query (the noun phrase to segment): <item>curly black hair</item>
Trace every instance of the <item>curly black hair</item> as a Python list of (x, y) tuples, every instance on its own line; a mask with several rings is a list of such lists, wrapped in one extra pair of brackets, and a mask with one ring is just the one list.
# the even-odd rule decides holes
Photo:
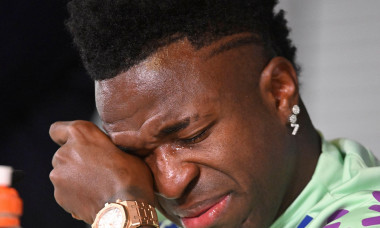
[(296, 49), (288, 37), (289, 31), (284, 15), (284, 11), (273, 12), (278, 0), (73, 0), (68, 5), (69, 17), (66, 24), (73, 37), (74, 43), (78, 48), (85, 66), (88, 72), (94, 80), (101, 80), (114, 77), (146, 58), (159, 48), (167, 45), (179, 39), (186, 38), (197, 48), (203, 47), (225, 36), (243, 32), (249, 32), (256, 35), (267, 52), (274, 56), (282, 56), (291, 61), (296, 69), (295, 58)]

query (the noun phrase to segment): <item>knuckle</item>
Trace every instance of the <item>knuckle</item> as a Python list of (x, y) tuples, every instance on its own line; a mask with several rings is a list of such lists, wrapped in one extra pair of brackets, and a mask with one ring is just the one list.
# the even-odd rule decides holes
[(69, 134), (71, 137), (76, 139), (84, 137), (83, 127), (81, 127), (81, 125), (77, 123), (74, 123), (70, 125), (67, 128), (67, 130)]
[(56, 121), (55, 123), (51, 124), (49, 130), (49, 134), (51, 135), (52, 134), (54, 129), (55, 129), (58, 123)]
[(51, 124), (49, 130), (49, 135), (53, 138), (55, 138), (57, 134), (57, 132), (58, 126), (62, 125), (58, 122), (54, 122), (56, 123)]
[(52, 160), (52, 164), (53, 168), (56, 168), (57, 167), (64, 162), (65, 159), (63, 155), (64, 154), (63, 149), (65, 147), (61, 147), (53, 156)]
[(53, 184), (54, 186), (56, 182), (58, 179), (59, 179), (55, 169), (53, 169), (49, 174), (49, 178)]
[(54, 168), (58, 167), (59, 163), (58, 160), (60, 160), (56, 157), (58, 156), (53, 156), (52, 163), (52, 167)]
[(78, 121), (73, 121), (68, 127), (68, 131), (71, 136), (77, 139), (83, 139), (92, 132), (93, 126), (94, 126), (93, 123), (89, 122), (90, 121), (76, 120)]

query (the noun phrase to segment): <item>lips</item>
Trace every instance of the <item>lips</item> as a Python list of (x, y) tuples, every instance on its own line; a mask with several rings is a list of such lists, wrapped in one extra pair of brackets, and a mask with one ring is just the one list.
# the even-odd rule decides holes
[(212, 203), (194, 211), (191, 216), (185, 216), (181, 218), (182, 223), (184, 227), (189, 228), (204, 228), (209, 227), (217, 221), (221, 216), (227, 206), (228, 203), (230, 199), (230, 195), (228, 194), (229, 195), (225, 195)]

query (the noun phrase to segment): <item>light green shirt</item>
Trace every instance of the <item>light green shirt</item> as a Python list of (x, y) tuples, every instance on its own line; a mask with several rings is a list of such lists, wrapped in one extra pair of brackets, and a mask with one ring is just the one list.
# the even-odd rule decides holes
[[(331, 141), (326, 141), (321, 135), (322, 145), (322, 152), (320, 156), (314, 173), (310, 181), (302, 192), (284, 213), (274, 222), (270, 228), (363, 228), (380, 228), (380, 163), (372, 153), (356, 142), (346, 139), (339, 139)], [(161, 228), (175, 228), (176, 226), (167, 220), (161, 223)]]
[(380, 163), (371, 152), (356, 142), (346, 139), (339, 139), (328, 142), (322, 138), (322, 152), (318, 161), (316, 169), (311, 180), (302, 192), (285, 212), (273, 224), (270, 228), (319, 228), (323, 227), (328, 228), (359, 228), (363, 227), (374, 228), (380, 228)]

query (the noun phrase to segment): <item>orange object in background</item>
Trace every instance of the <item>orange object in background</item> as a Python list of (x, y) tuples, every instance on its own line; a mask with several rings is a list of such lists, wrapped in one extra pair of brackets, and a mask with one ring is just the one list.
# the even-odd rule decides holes
[(7, 166), (0, 166), (0, 228), (20, 228), (20, 218), (22, 214), (22, 200), (19, 195), (16, 189), (9, 187), (11, 183), (12, 168)]

